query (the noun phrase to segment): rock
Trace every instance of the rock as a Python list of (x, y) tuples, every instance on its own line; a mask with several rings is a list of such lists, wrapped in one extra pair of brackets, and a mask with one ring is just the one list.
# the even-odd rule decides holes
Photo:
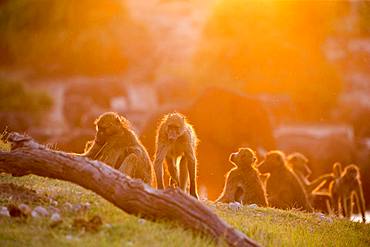
[(76, 204), (72, 206), (72, 211), (76, 213), (81, 211), (82, 209), (82, 205), (80, 204)]
[(143, 224), (145, 224), (146, 220), (141, 218), (138, 220), (138, 223), (142, 225)]
[(60, 209), (53, 206), (49, 206), (48, 209), (49, 213), (50, 211), (52, 215), (54, 213), (59, 213), (59, 215), (61, 210)]
[(52, 199), (50, 199), (50, 204), (55, 207), (57, 207), (58, 206), (58, 202)]
[(36, 211), (32, 211), (31, 214), (32, 217), (35, 218), (39, 218), (40, 216)]
[(91, 208), (91, 204), (88, 202), (80, 204), (82, 205), (83, 210), (89, 210)]
[(50, 222), (50, 227), (54, 227), (58, 225), (63, 222), (61, 215), (58, 213), (53, 213), (50, 218), (51, 224)]
[(248, 208), (255, 209), (258, 207), (256, 204), (252, 204), (248, 205)]
[(331, 217), (327, 217), (325, 214), (318, 212), (320, 213), (315, 213), (315, 214), (321, 221), (325, 221), (329, 223), (333, 223), (333, 219)]
[(47, 217), (49, 216), (49, 212), (43, 207), (39, 206), (37, 206), (33, 211), (40, 215), (40, 216)]
[(69, 234), (70, 235), (66, 235), (66, 239), (69, 240), (73, 240), (73, 236)]
[(234, 211), (238, 211), (238, 210), (242, 209), (243, 205), (238, 202), (232, 202), (228, 204), (228, 208), (234, 210)]
[(9, 211), (7, 207), (1, 207), (0, 210), (0, 216), (6, 217), (10, 217), (10, 215)]
[(67, 202), (63, 204), (63, 209), (66, 211), (71, 211), (73, 208), (72, 204), (68, 202)]
[(61, 221), (62, 219), (60, 214), (58, 213), (53, 213), (50, 218), (51, 221), (54, 222)]
[(27, 216), (31, 215), (32, 209), (26, 204), (22, 204), (24, 203), (20, 204), (19, 203), (18, 207), (22, 212), (23, 214)]

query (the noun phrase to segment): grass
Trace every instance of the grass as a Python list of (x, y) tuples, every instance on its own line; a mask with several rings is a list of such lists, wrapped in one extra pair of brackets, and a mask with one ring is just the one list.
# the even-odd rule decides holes
[[(36, 190), (39, 195), (45, 195), (57, 201), (60, 208), (66, 202), (74, 204), (90, 202), (91, 206), (88, 211), (77, 213), (70, 212), (63, 214), (63, 223), (55, 228), (50, 227), (48, 218), (37, 219), (29, 218), (25, 220), (5, 217), (0, 218), (0, 246), (47, 246), (51, 243), (55, 246), (70, 246), (74, 245), (93, 246), (211, 246), (215, 245), (209, 238), (195, 234), (169, 222), (152, 222), (140, 220), (136, 217), (126, 214), (95, 194), (71, 183), (33, 176), (28, 176), (16, 178), (4, 174), (0, 176), (0, 183), (12, 183)], [(286, 211), (269, 208), (251, 208), (245, 207), (237, 211), (230, 210), (225, 204), (214, 204), (210, 202), (205, 203), (230, 224), (265, 246), (370, 246), (370, 225), (352, 222), (341, 219), (321, 218), (316, 214), (305, 213), (294, 210)], [(77, 217), (91, 218), (94, 214), (102, 217), (104, 224), (100, 231), (96, 233), (89, 233), (74, 229), (72, 225), (73, 219)], [(0, 196), (0, 206), (6, 205), (12, 200)], [(50, 204), (44, 203), (45, 208)]]

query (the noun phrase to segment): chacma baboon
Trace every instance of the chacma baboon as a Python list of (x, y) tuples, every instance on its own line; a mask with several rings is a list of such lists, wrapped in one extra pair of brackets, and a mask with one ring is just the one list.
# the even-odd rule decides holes
[[(163, 178), (163, 163), (166, 159), (167, 169), (170, 175), (171, 185), (178, 186), (185, 191), (187, 186), (188, 176), (190, 179), (190, 194), (198, 199), (197, 190), (197, 168), (196, 149), (198, 141), (193, 127), (189, 124), (183, 115), (179, 113), (170, 113), (165, 116), (159, 126), (157, 131), (156, 142), (156, 148), (154, 166), (157, 182), (158, 189), (164, 189)], [(179, 172), (177, 168), (177, 160), (180, 159)]]
[[(352, 215), (352, 210), (354, 197), (356, 198), (356, 202), (358, 210), (361, 214), (363, 222), (366, 222), (365, 211), (365, 203), (359, 169), (356, 165), (352, 164), (345, 167), (344, 171), (331, 183), (330, 190), (332, 198), (332, 203), (335, 213), (339, 213), (339, 207), (341, 207), (343, 211), (343, 216), (350, 219)], [(340, 164), (336, 163), (333, 168), (336, 176), (340, 172), (341, 168)]]
[(312, 208), (309, 202), (307, 195), (303, 186), (300, 181), (295, 174), (287, 167), (284, 153), (280, 151), (271, 151), (266, 154), (265, 159), (257, 167), (260, 172), (265, 173), (270, 173), (270, 176), (267, 181), (266, 186), (266, 192), (268, 196), (268, 201), (270, 206), (279, 208), (283, 209), (296, 208), (302, 208), (308, 211), (312, 211)]
[(305, 189), (306, 192), (311, 205), (317, 210), (327, 213), (331, 212), (330, 211), (330, 206), (331, 198), (329, 193), (325, 192), (319, 192), (320, 189), (328, 182), (332, 181), (334, 177), (333, 174), (325, 174), (312, 181), (310, 181), (308, 177), (311, 175), (311, 170), (308, 165), (308, 159), (302, 154), (297, 152), (290, 154), (287, 158), (287, 164), (290, 169), (295, 173), (300, 180)]
[(97, 132), (94, 140), (86, 143), (84, 156), (92, 159), (101, 161), (123, 172), (133, 178), (137, 178), (142, 179), (145, 183), (152, 184), (152, 177), (153, 170), (150, 158), (146, 150), (137, 137), (133, 130), (131, 129), (130, 124), (127, 119), (112, 112), (106, 112), (98, 117), (95, 122)]
[(223, 202), (227, 203), (236, 201), (245, 204), (249, 204), (254, 203), (260, 206), (268, 206), (267, 198), (265, 189), (261, 180), (260, 175), (258, 171), (255, 166), (257, 160), (255, 152), (251, 149), (247, 148), (240, 148), (238, 152), (230, 154), (229, 160), (235, 167), (233, 168), (226, 174), (225, 185), (222, 193), (216, 202)]

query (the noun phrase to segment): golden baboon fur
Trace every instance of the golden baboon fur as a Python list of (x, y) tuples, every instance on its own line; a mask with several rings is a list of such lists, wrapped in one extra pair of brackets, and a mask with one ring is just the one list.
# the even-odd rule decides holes
[[(356, 165), (353, 164), (346, 166), (343, 172), (341, 172), (341, 167), (339, 163), (335, 163), (333, 168), (336, 176), (336, 179), (331, 183), (330, 190), (332, 198), (332, 203), (334, 212), (339, 214), (339, 208), (341, 207), (343, 212), (343, 216), (350, 219), (352, 215), (352, 208), (355, 197), (358, 210), (361, 213), (363, 222), (367, 221), (366, 220), (365, 213), (366, 208), (365, 203), (359, 169)], [(340, 176), (338, 176), (340, 172)]]
[[(163, 163), (166, 159), (167, 168), (171, 181), (171, 185), (178, 186), (186, 192), (188, 177), (190, 180), (190, 194), (198, 199), (197, 188), (197, 168), (196, 149), (198, 141), (194, 129), (187, 121), (184, 115), (177, 113), (171, 113), (166, 115), (165, 115), (158, 127), (156, 138), (156, 146), (154, 166), (157, 180), (157, 185), (159, 189), (164, 189), (163, 178)], [(178, 158), (180, 159), (179, 170), (177, 167), (177, 163)]]
[(245, 204), (249, 204), (254, 203), (260, 206), (268, 206), (268, 203), (265, 189), (261, 180), (260, 175), (258, 171), (255, 166), (257, 160), (256, 155), (254, 151), (248, 148), (240, 148), (238, 152), (230, 154), (229, 160), (235, 167), (233, 168), (226, 174), (225, 185), (222, 193), (216, 202), (222, 202), (227, 203), (236, 201)]
[(270, 176), (266, 184), (266, 192), (268, 196), (268, 201), (270, 206), (279, 208), (283, 209), (296, 208), (302, 208), (308, 211), (312, 211), (312, 208), (310, 204), (305, 190), (298, 177), (287, 167), (284, 153), (280, 151), (270, 151), (265, 155), (265, 160), (258, 165), (258, 170), (263, 173), (270, 173)]
[(290, 154), (287, 158), (287, 164), (290, 169), (295, 173), (300, 180), (305, 189), (311, 205), (317, 210), (322, 212), (329, 213), (331, 209), (330, 206), (331, 198), (329, 193), (323, 192), (319, 192), (319, 189), (323, 187), (327, 182), (333, 181), (333, 174), (325, 174), (312, 181), (310, 181), (308, 177), (311, 175), (311, 170), (308, 165), (308, 159), (302, 154), (297, 152)]
[(106, 112), (98, 117), (95, 122), (96, 128), (96, 135), (94, 141), (88, 141), (85, 146), (85, 153), (81, 155), (89, 158), (101, 161), (123, 172), (131, 177), (142, 179), (145, 183), (152, 184), (153, 175), (152, 177), (153, 170), (151, 161), (145, 148), (141, 143), (132, 129), (127, 119), (112, 112)]

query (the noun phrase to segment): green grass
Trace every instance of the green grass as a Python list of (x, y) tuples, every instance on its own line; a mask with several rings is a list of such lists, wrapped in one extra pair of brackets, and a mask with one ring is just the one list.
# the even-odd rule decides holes
[[(86, 246), (216, 246), (213, 242), (206, 237), (197, 235), (169, 222), (157, 222), (141, 221), (136, 217), (126, 214), (108, 202), (93, 193), (71, 183), (33, 176), (15, 178), (4, 174), (0, 174), (0, 183), (12, 183), (36, 190), (39, 195), (46, 195), (57, 201), (60, 208), (66, 202), (73, 204), (90, 202), (91, 207), (87, 212), (75, 213), (70, 212), (63, 214), (64, 223), (54, 228), (50, 228), (48, 218), (38, 219), (29, 218), (25, 220), (13, 218), (0, 218), (0, 246), (56, 246), (73, 246), (77, 245)], [(254, 209), (246, 207), (238, 211), (233, 211), (223, 204), (214, 204), (207, 201), (207, 205), (230, 224), (265, 246), (370, 246), (370, 225), (352, 222), (341, 219), (321, 219), (318, 215), (305, 213), (293, 210), (287, 211), (268, 208), (258, 208)], [(74, 229), (71, 225), (74, 218), (79, 217), (91, 218), (94, 214), (103, 218), (104, 225), (98, 233), (89, 233)], [(11, 200), (0, 195), (0, 206), (7, 205)], [(45, 203), (45, 208), (50, 203)]]

